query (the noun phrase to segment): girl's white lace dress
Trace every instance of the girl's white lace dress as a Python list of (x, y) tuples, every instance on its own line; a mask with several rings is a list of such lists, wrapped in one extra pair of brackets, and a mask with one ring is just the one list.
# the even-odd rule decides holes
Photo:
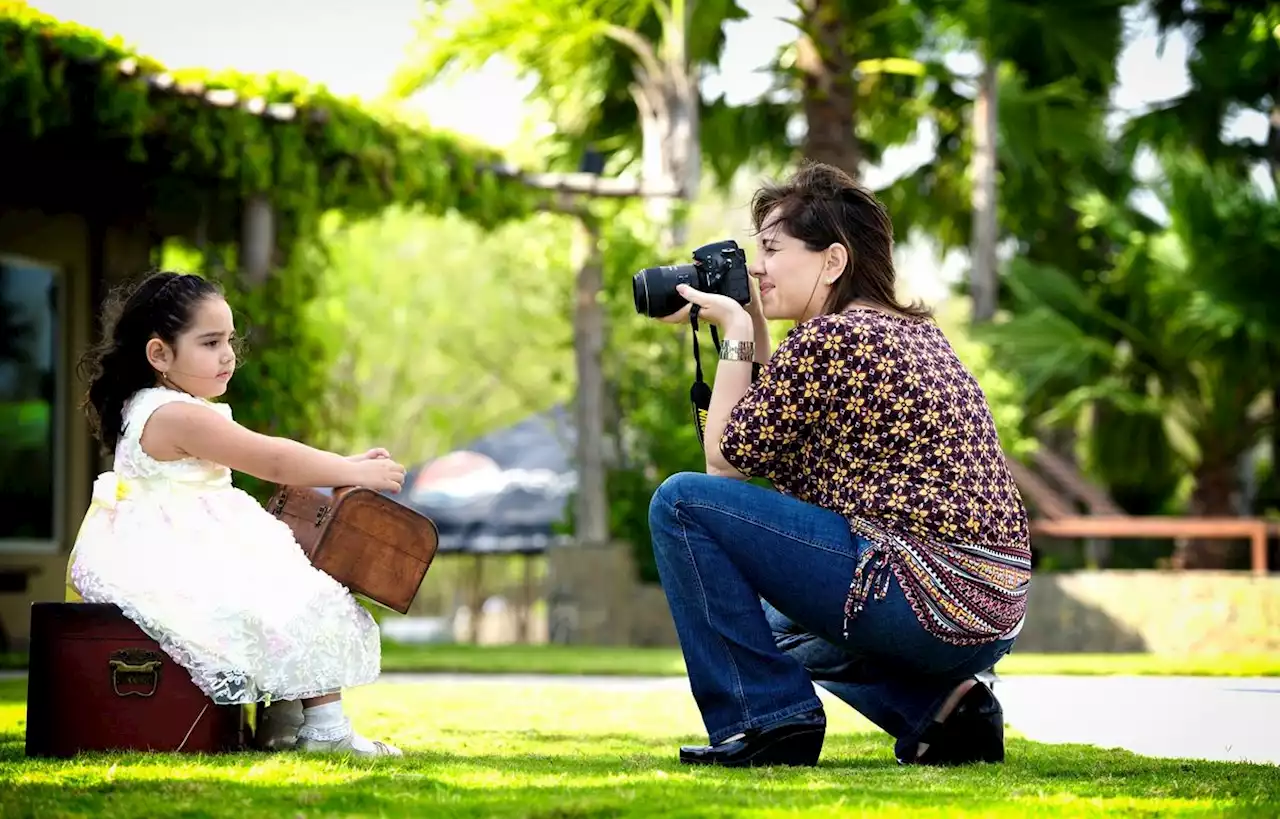
[(194, 683), (219, 705), (312, 697), (375, 681), (380, 672), (380, 640), (376, 622), (340, 583), (311, 566), (288, 528), (246, 493), (233, 487), (229, 468), (200, 459), (160, 462), (141, 449), (140, 436), (151, 413), (165, 402), (184, 401), (211, 407), (231, 418), (231, 408), (161, 387), (138, 391), (125, 405), (123, 434), (115, 451), (114, 470), (100, 476), (71, 557), (70, 580), (85, 602), (114, 603), (190, 673)]

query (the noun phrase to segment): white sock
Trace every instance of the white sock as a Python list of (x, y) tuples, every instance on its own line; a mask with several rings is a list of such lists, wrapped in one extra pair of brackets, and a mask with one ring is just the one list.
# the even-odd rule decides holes
[(301, 735), (304, 731), (307, 736), (317, 739), (340, 739), (346, 736), (350, 729), (344, 714), (341, 701), (338, 700), (320, 705), (303, 708), (303, 723), (299, 730)]
[(350, 735), (353, 749), (363, 752), (371, 752), (376, 749), (372, 742), (354, 732), (344, 714), (341, 699), (321, 705), (303, 708), (303, 724), (298, 733), (299, 737), (306, 737), (319, 740), (340, 740)]

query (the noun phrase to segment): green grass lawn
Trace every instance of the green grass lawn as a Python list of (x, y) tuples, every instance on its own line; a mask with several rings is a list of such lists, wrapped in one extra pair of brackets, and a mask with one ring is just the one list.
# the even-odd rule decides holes
[[(383, 650), (383, 671), (393, 672), (637, 676), (684, 676), (684, 665), (679, 649), (544, 645), (471, 646), (467, 645), (408, 646), (387, 642)], [(1252, 677), (1280, 676), (1280, 655), (1231, 655), (1192, 657), (1169, 657), (1146, 654), (1027, 654), (1015, 652), (1001, 661), (996, 670), (1002, 675), (1106, 675)], [(0, 668), (23, 669), (27, 666), (25, 653), (0, 654)]]
[[(455, 673), (637, 676), (684, 676), (684, 664), (678, 649), (542, 645), (475, 646), (463, 645), (409, 646), (386, 642), (383, 655), (383, 671)], [(1000, 662), (997, 669), (1001, 675), (1048, 674), (1093, 675), (1215, 676), (1220, 677), (1280, 676), (1280, 655), (1229, 655), (1198, 657), (1168, 657), (1145, 654), (1027, 654), (1015, 652)], [(19, 669), (26, 668), (26, 655), (18, 653), (0, 654), (0, 668)]]
[[(494, 646), (482, 647), (465, 645), (409, 646), (388, 644), (384, 647), (383, 668), (388, 671), (571, 674), (659, 676), (680, 676), (685, 673), (679, 649), (618, 648), (562, 646)], [(1178, 658), (1141, 654), (1021, 654), (1015, 651), (999, 663), (997, 670), (1000, 675), (1044, 674), (1103, 675), (1280, 676), (1280, 655), (1197, 657)]]
[(944, 770), (899, 767), (892, 758), (890, 741), (846, 708), (829, 705), (830, 730), (821, 763), (817, 769), (712, 770), (683, 767), (675, 762), (678, 743), (701, 739), (701, 724), (686, 687), (501, 681), (377, 685), (350, 692), (347, 707), (357, 725), (370, 736), (398, 743), (407, 753), (403, 759), (364, 760), (251, 753), (219, 757), (132, 754), (91, 756), (69, 761), (28, 761), (23, 754), (25, 682), (0, 681), (0, 815), (9, 819), (77, 817), (108, 819), (172, 816), (238, 819), (245, 817), (522, 817), (526, 819), (587, 819), (591, 817), (666, 817), (1005, 816), (1276, 816), (1280, 809), (1280, 789), (1275, 767), (1156, 759), (1080, 746), (1052, 746), (1011, 738), (1006, 765)]

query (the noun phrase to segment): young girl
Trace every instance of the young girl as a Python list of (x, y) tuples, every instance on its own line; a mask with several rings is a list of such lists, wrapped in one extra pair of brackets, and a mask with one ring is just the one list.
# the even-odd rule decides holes
[(219, 706), (278, 700), (300, 700), (304, 708), (295, 746), (304, 751), (347, 752), (362, 756), (400, 756), (397, 748), (356, 735), (342, 710), (340, 689), (373, 682), (380, 673), (380, 641), (376, 623), (341, 584), (311, 566), (288, 527), (230, 482), (233, 469), (279, 484), (326, 487), (356, 485), (395, 492), (401, 488), (406, 470), (379, 449), (349, 459), (286, 439), (256, 434), (233, 422), (230, 406), (210, 400), (224, 394), (235, 368), (233, 317), (217, 286), (198, 276), (161, 272), (149, 277), (109, 310), (104, 342), (85, 356), (89, 385), (85, 408), (95, 435), (114, 456), (114, 471), (101, 474), (70, 560), (69, 581), (84, 601), (115, 604), (189, 671), (195, 684)]

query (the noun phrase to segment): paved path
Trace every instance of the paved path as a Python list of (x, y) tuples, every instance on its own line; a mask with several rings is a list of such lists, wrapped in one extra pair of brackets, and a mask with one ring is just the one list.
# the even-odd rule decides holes
[(1084, 743), (1102, 747), (1124, 748), (1143, 755), (1280, 764), (1280, 678), (1003, 676), (994, 689), (1002, 703), (1009, 725), (1032, 740), (1054, 743)]
[[(1105, 748), (1121, 748), (1149, 756), (1280, 764), (1280, 678), (1004, 676), (995, 685), (1010, 728), (1033, 740), (1051, 743), (1083, 743)], [(584, 685), (627, 691), (663, 688), (687, 691), (687, 681), (680, 677), (657, 678), (645, 677), (530, 675), (411, 674), (387, 672), (378, 683), (390, 685), (431, 682)], [(25, 672), (0, 672), (0, 678), (23, 677)]]

